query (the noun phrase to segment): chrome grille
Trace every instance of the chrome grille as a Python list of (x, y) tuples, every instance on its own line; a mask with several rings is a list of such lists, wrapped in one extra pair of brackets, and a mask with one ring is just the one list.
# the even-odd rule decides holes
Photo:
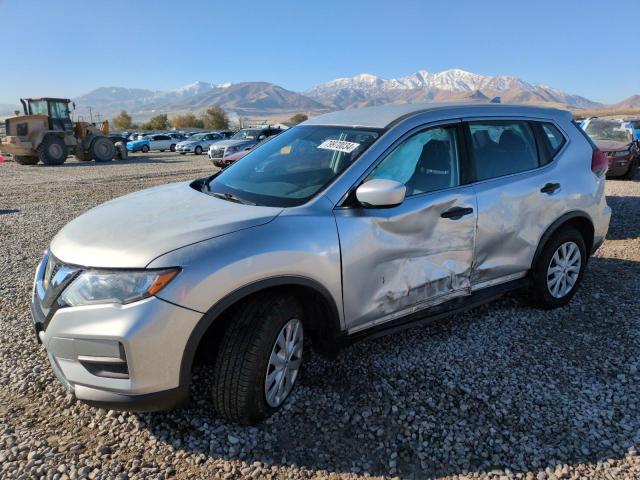
[(212, 157), (215, 158), (223, 158), (224, 154), (224, 149), (214, 149), (212, 152)]

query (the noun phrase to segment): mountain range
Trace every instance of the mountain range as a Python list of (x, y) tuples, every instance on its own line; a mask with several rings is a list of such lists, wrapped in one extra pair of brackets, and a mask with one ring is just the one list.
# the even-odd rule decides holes
[[(126, 110), (137, 120), (143, 120), (160, 113), (177, 114), (189, 112), (199, 113), (214, 105), (220, 106), (229, 112), (232, 119), (240, 116), (262, 118), (266, 117), (284, 119), (299, 111), (313, 115), (337, 109), (353, 108), (391, 103), (416, 103), (450, 101), (487, 101), (498, 96), (503, 103), (537, 104), (574, 109), (598, 109), (602, 108), (627, 109), (640, 108), (640, 95), (635, 95), (613, 105), (606, 105), (546, 85), (529, 83), (515, 76), (494, 76), (482, 75), (458, 69), (450, 69), (440, 72), (432, 73), (422, 70), (406, 76), (387, 79), (367, 73), (345, 78), (340, 78), (314, 86), (303, 92), (294, 92), (269, 82), (249, 82), (217, 84), (199, 81), (169, 91), (116, 87), (101, 87), (73, 99), (81, 115), (85, 115), (90, 107), (104, 118), (111, 118), (121, 110)], [(8, 115), (17, 106), (0, 104), (0, 115)]]

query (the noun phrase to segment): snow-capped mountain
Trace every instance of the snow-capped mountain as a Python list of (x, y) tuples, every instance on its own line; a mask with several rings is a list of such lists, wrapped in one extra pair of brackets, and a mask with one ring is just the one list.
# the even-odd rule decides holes
[(407, 76), (388, 79), (365, 73), (353, 77), (341, 78), (315, 86), (304, 92), (307, 96), (335, 108), (346, 108), (385, 103), (398, 103), (462, 99), (472, 97), (476, 91), (489, 98), (500, 96), (503, 101), (516, 101), (524, 103), (548, 103), (576, 107), (596, 107), (601, 105), (578, 96), (569, 94), (547, 86), (532, 84), (513, 76), (491, 76), (478, 74), (458, 69), (450, 69), (440, 72), (432, 73), (422, 70)]

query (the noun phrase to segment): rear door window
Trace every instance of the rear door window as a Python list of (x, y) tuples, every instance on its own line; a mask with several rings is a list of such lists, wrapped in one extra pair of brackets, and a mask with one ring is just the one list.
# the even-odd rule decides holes
[(537, 150), (534, 134), (528, 122), (511, 120), (489, 120), (468, 122), (471, 143), (470, 148), (475, 170), (475, 179), (479, 181), (531, 170), (539, 166)]

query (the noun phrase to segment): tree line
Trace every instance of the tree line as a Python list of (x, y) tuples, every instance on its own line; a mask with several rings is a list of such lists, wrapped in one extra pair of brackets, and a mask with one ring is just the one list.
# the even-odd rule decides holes
[[(159, 114), (138, 125), (134, 123), (130, 114), (124, 110), (112, 119), (112, 124), (116, 130), (128, 130), (132, 129), (153, 130), (165, 130), (173, 127), (178, 129), (189, 128), (197, 128), (213, 130), (224, 130), (229, 129), (229, 119), (225, 110), (217, 106), (213, 106), (208, 109), (202, 114), (198, 116), (192, 113), (188, 113), (174, 116), (169, 118), (167, 114)], [(300, 113), (293, 115), (290, 119), (290, 123), (296, 124), (308, 119), (307, 115)]]

